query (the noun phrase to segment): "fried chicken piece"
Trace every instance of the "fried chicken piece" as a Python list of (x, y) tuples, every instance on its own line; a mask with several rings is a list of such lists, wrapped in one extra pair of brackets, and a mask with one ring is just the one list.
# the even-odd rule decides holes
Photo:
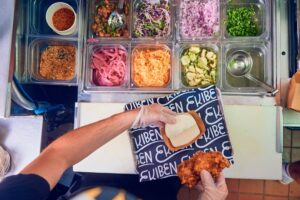
[(181, 179), (181, 183), (186, 185), (191, 188), (192, 187), (196, 185), (199, 182), (200, 178), (197, 174), (196, 175), (193, 169), (194, 169), (194, 162), (193, 158), (186, 160), (181, 163), (177, 168), (177, 174), (180, 178)]
[(200, 180), (200, 174), (202, 170), (205, 170), (211, 173), (211, 175), (215, 178), (217, 178), (221, 172), (225, 167), (229, 167), (230, 165), (229, 161), (225, 158), (223, 156), (220, 152), (204, 152), (198, 151), (198, 152), (194, 154), (192, 158), (189, 159), (182, 162), (177, 168), (177, 174), (179, 177), (181, 181), (181, 183), (186, 185), (191, 188), (195, 186)]
[(218, 152), (206, 152), (208, 153), (202, 152), (198, 152), (193, 156), (194, 158), (194, 170), (196, 174), (201, 174), (199, 173), (203, 170), (205, 170), (211, 173), (211, 174), (214, 178), (218, 177), (222, 170), (226, 167), (228, 168), (230, 166), (229, 161), (225, 158), (223, 157), (222, 153)]

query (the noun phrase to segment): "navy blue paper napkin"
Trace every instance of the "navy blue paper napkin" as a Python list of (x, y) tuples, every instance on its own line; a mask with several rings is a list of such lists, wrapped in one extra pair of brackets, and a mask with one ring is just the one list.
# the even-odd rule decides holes
[(175, 152), (171, 152), (164, 143), (158, 127), (150, 127), (135, 129), (131, 129), (130, 133), (136, 159), (137, 170), (140, 177), (140, 182), (166, 178), (172, 176), (176, 176), (176, 171), (177, 167), (182, 161), (191, 157), (196, 152), (200, 150), (205, 152), (210, 151), (220, 151), (233, 165), (233, 155), (230, 141), (224, 117), (221, 103), (215, 86), (211, 86), (204, 88), (199, 88), (183, 91), (166, 96), (148, 99), (127, 104), (124, 110), (130, 110), (138, 108), (143, 105), (149, 105), (155, 103), (159, 103), (175, 112), (179, 113), (191, 111), (194, 111), (200, 115), (206, 127), (206, 133), (193, 144), (186, 148)]

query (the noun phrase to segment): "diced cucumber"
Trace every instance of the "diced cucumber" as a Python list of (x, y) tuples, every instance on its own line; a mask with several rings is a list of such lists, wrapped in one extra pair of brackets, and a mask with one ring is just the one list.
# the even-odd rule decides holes
[(192, 65), (191, 64), (188, 68), (188, 71), (195, 73), (196, 71), (194, 66)]
[(201, 53), (201, 57), (205, 58), (205, 57), (207, 50), (206, 49), (202, 49)]
[(208, 53), (207, 51), (206, 58), (209, 60), (214, 60), (214, 56), (215, 54), (213, 52), (209, 51)]
[(196, 74), (191, 72), (187, 72), (189, 73), (186, 73), (186, 76), (187, 80), (191, 81), (192, 80), (195, 78)]
[(200, 52), (200, 47), (190, 47), (189, 50), (191, 52), (196, 53), (196, 54)]
[(207, 49), (194, 46), (195, 47), (191, 47), (185, 51), (181, 57), (181, 62), (183, 66), (183, 71), (186, 82), (189, 86), (197, 86), (213, 84), (216, 82), (216, 73), (217, 61), (217, 57), (216, 53)]
[(197, 57), (195, 54), (190, 54), (190, 60), (192, 61), (196, 61)]
[(198, 67), (203, 68), (205, 68), (207, 65), (207, 59), (204, 57), (200, 57), (198, 60)]
[(185, 65), (189, 65), (190, 61), (190, 60), (189, 56), (186, 55), (181, 57), (181, 61), (182, 65), (187, 66)]

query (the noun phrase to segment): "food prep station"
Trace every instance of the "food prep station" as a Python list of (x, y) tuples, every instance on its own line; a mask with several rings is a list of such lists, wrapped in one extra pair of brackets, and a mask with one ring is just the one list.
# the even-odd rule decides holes
[[(230, 0), (220, 0), (216, 10), (217, 20), (215, 25), (218, 26), (210, 36), (194, 36), (184, 35), (182, 31), (182, 8), (185, 1), (164, 1), (168, 6), (170, 18), (169, 25), (169, 30), (164, 36), (150, 37), (137, 36), (135, 31), (138, 11), (140, 1), (127, 1), (128, 14), (125, 19), (129, 21), (126, 27), (128, 32), (122, 33), (120, 37), (103, 37), (96, 33), (93, 27), (100, 0), (65, 0), (61, 1), (72, 6), (76, 13), (77, 27), (73, 34), (65, 36), (55, 33), (48, 25), (45, 17), (47, 9), (54, 2), (46, 0), (25, 0), (17, 2), (15, 10), (15, 16), (23, 16), (14, 22), (15, 37), (12, 38), (16, 46), (12, 48), (14, 64), (15, 74), (21, 84), (53, 85), (58, 87), (63, 86), (78, 87), (77, 108), (75, 115), (75, 128), (97, 119), (93, 114), (87, 115), (87, 110), (82, 111), (83, 107), (88, 107), (89, 111), (94, 110), (100, 114), (102, 109), (105, 113), (101, 117), (108, 116), (125, 105), (124, 103), (140, 100), (155, 96), (160, 96), (182, 90), (214, 84), (221, 90), (226, 115), (228, 113), (228, 124), (233, 123), (232, 128), (238, 129), (237, 122), (236, 109), (239, 104), (244, 111), (262, 112), (264, 117), (272, 117), (272, 120), (262, 119), (267, 125), (256, 131), (260, 133), (268, 132), (264, 138), (271, 141), (265, 148), (271, 149), (268, 153), (258, 152), (263, 157), (270, 156), (270, 163), (280, 165), (282, 152), (282, 111), (280, 106), (283, 105), (284, 94), (282, 90), (281, 79), (287, 77), (288, 60), (287, 15), (284, 2), (268, 0)], [(41, 54), (50, 46), (70, 46), (75, 47), (75, 55), (74, 77), (66, 80), (50, 80), (40, 75)], [(139, 85), (136, 78), (136, 54), (146, 53), (159, 50), (169, 54), (167, 77), (163, 85)], [(114, 85), (103, 85), (103, 82), (95, 80), (95, 68), (93, 68), (93, 55), (103, 53), (103, 49), (125, 52), (125, 57), (120, 60), (125, 63), (123, 80)], [(187, 73), (193, 71), (183, 65), (182, 57), (193, 48), (212, 52), (216, 57), (215, 76), (208, 71), (212, 82), (199, 82), (193, 85), (187, 83)], [(226, 27), (228, 9), (235, 9), (241, 7), (249, 7), (253, 8), (257, 19), (258, 31), (255, 36), (243, 37), (234, 37), (229, 34)], [(232, 61), (232, 58), (238, 58), (242, 56), (241, 52), (246, 54), (251, 60), (251, 70), (241, 76), (235, 76), (227, 70), (232, 63), (238, 67), (248, 64), (246, 59)], [(260, 172), (256, 175), (251, 174), (247, 175), (237, 167), (234, 172), (228, 172), (230, 177), (259, 178)], [(113, 164), (105, 166), (102, 171), (115, 167), (121, 173), (133, 173), (131, 162), (122, 170)], [(279, 179), (279, 166), (274, 170), (274, 174), (268, 174), (268, 179)], [(116, 153), (116, 149), (107, 149), (99, 154)], [(12, 91), (8, 90), (5, 102), (10, 102)], [(240, 139), (233, 139), (236, 145), (243, 138), (233, 133), (234, 137)], [(7, 106), (2, 116), (9, 116), (11, 110)], [(127, 154), (130, 150), (126, 142), (123, 152)], [(270, 164), (265, 163), (264, 169), (271, 168)], [(244, 156), (252, 151), (243, 150)], [(78, 165), (91, 169), (85, 166), (86, 162)], [(109, 110), (106, 103), (112, 103)], [(256, 140), (260, 140), (260, 136), (256, 135)], [(117, 148), (116, 143), (110, 146)], [(8, 83), (10, 83), (12, 75), (11, 74)], [(235, 151), (240, 150), (240, 145)], [(249, 163), (245, 162), (244, 168)], [(120, 145), (125, 145), (121, 141)]]
[[(183, 36), (181, 32), (182, 16), (185, 1), (166, 1), (169, 9), (169, 31), (162, 36), (150, 37), (135, 37), (135, 25), (137, 18), (138, 1), (125, 1), (125, 5), (129, 6), (130, 11), (126, 17), (128, 21), (128, 32), (127, 36), (114, 37), (98, 36), (92, 28), (94, 24), (98, 6), (100, 1), (90, 1), (86, 3), (80, 0), (64, 1), (74, 7), (77, 14), (77, 29), (75, 33), (68, 36), (59, 35), (49, 28), (45, 18), (47, 8), (51, 5), (50, 1), (37, 1), (33, 0), (28, 2), (28, 8), (23, 10), (30, 20), (24, 22), (17, 36), (24, 41), (19, 41), (20, 48), (16, 55), (19, 62), (24, 64), (16, 66), (18, 78), (24, 83), (68, 85), (78, 85), (80, 89), (79, 100), (93, 96), (99, 96), (103, 93), (111, 92), (122, 93), (127, 92), (137, 94), (148, 93), (169, 93), (175, 91), (192, 88), (192, 86), (185, 84), (180, 59), (188, 48), (194, 46), (211, 49), (217, 56), (217, 62), (215, 78), (217, 87), (221, 89), (223, 94), (238, 95), (275, 96), (277, 89), (278, 73), (275, 56), (272, 52), (277, 39), (272, 35), (274, 27), (272, 21), (272, 7), (271, 1), (254, 0), (250, 1), (220, 1), (213, 15), (217, 16), (214, 32), (200, 36)], [(137, 86), (134, 82), (134, 53), (141, 48), (148, 49), (164, 49), (170, 54), (168, 79), (164, 85), (158, 86)], [(73, 45), (76, 49), (76, 55), (75, 76), (69, 80), (50, 80), (40, 76), (38, 72), (40, 56), (47, 47), (57, 44), (61, 45)], [(125, 73), (124, 80), (119, 84), (111, 86), (95, 84), (93, 79), (92, 56), (96, 49), (107, 48), (111, 51), (116, 45), (126, 49)], [(250, 6), (253, 5), (257, 18), (258, 29), (257, 36), (237, 37), (230, 36), (226, 30), (227, 9)], [(249, 73), (261, 82), (269, 85), (273, 90), (267, 91), (259, 85), (243, 76), (237, 77), (232, 75), (226, 70), (231, 54), (239, 50), (247, 52), (252, 60), (252, 68)], [(193, 87), (206, 86), (199, 82)], [(29, 48), (22, 49), (22, 44)]]

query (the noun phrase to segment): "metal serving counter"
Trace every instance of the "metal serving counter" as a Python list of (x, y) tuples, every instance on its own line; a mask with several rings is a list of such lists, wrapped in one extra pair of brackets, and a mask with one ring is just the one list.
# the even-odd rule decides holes
[[(284, 72), (283, 76), (285, 77), (286, 70), (288, 70), (288, 36), (287, 28), (288, 26), (288, 21), (286, 7), (286, 2), (280, 1), (271, 1), (272, 12), (271, 19), (272, 23), (271, 28), (271, 37), (272, 45), (271, 49), (272, 59), (272, 64), (274, 80), (274, 87), (278, 89), (280, 88), (280, 82), (282, 70)], [(78, 102), (129, 102), (166, 94), (162, 91), (157, 92), (145, 91), (127, 90), (123, 92), (117, 92), (113, 90), (107, 92), (103, 90), (98, 91), (86, 89), (83, 81), (79, 86), (79, 91)], [(224, 91), (221, 86), (221, 90), (223, 95), (223, 100), (224, 104), (235, 105), (268, 105), (281, 106), (281, 95), (280, 90), (275, 97), (264, 92), (256, 91), (241, 92), (244, 88), (236, 88), (232, 91), (224, 89)], [(82, 74), (84, 72), (85, 66), (83, 62)], [(171, 90), (166, 93), (172, 92), (177, 90)], [(225, 0), (220, 2), (226, 2)], [(222, 65), (221, 68), (225, 68)]]
[[(280, 101), (284, 98), (281, 94), (280, 88), (281, 78), (288, 78), (288, 54), (289, 56), (288, 47), (288, 34), (287, 30), (288, 22), (286, 10), (286, 2), (278, 0), (276, 1), (271, 1), (273, 13), (272, 18), (272, 32), (271, 30), (273, 60), (272, 61), (274, 69), (274, 82), (275, 88), (279, 89), (279, 93), (275, 96), (266, 96), (265, 94), (253, 93), (251, 92), (247, 93), (231, 92), (227, 91), (223, 93), (223, 98), (224, 104), (236, 105), (274, 105), (278, 106), (283, 105)], [(24, 51), (26, 42), (24, 42), (24, 33), (21, 32), (26, 30), (25, 23), (27, 19), (23, 19), (16, 22), (14, 27), (15, 31), (13, 33), (11, 28), (12, 38), (16, 40), (16, 45), (13, 45), (12, 53), (16, 55), (9, 60), (4, 59), (1, 61), (6, 63), (6, 68), (1, 68), (3, 71), (1, 81), (3, 81), (2, 87), (7, 87), (0, 91), (6, 91), (6, 95), (1, 95), (0, 113), (2, 117), (5, 116), (4, 111), (4, 106), (8, 111), (9, 109), (10, 97), (11, 95), (10, 91), (11, 87), (9, 84), (13, 74), (8, 72), (14, 69), (18, 78), (22, 79), (23, 69), (26, 64), (24, 57), (25, 52)], [(79, 92), (78, 97), (78, 102), (126, 102), (144, 99), (156, 95), (164, 95), (163, 91), (159, 93), (152, 93), (151, 91), (145, 92), (126, 91), (117, 93), (118, 92), (107, 92), (103, 91), (99, 92), (85, 90), (83, 80), (81, 76), (78, 87)], [(11, 41), (9, 33), (5, 42)], [(24, 15), (24, 9), (21, 9), (19, 14)], [(84, 72), (84, 62), (81, 66), (81, 71)], [(21, 3), (16, 4), (20, 6), (26, 6)], [(11, 66), (7, 64), (11, 62)], [(9, 112), (6, 112), (7, 117)], [(10, 58), (9, 56), (4, 58)]]
[[(274, 84), (279, 91), (276, 96), (254, 95), (251, 93), (242, 95), (234, 93), (227, 92), (223, 94), (223, 103), (226, 105), (250, 105), (271, 107), (274, 106), (284, 106), (285, 92), (287, 88), (286, 84), (288, 80), (288, 68), (289, 62), (288, 57), (289, 53), (288, 48), (288, 28), (287, 8), (286, 1), (277, 0), (272, 2), (272, 7), (273, 11), (272, 20), (273, 56), (273, 65), (276, 69), (274, 74), (275, 80)], [(0, 13), (10, 13), (9, 17), (4, 17), (7, 24), (1, 24), (1, 28), (0, 37), (0, 52), (2, 56), (0, 63), (1, 65), (0, 70), (0, 117), (9, 117), (11, 98), (11, 90), (12, 70), (18, 73), (22, 71), (22, 68), (25, 63), (22, 59), (24, 47), (25, 49), (23, 37), (17, 37), (17, 31), (24, 29), (21, 24), (16, 22), (25, 20), (19, 17), (21, 16), (15, 17), (16, 23), (12, 26), (13, 19), (14, 1), (5, 0), (0, 7), (6, 11)], [(145, 93), (125, 92), (121, 93), (109, 92), (88, 92), (84, 91), (84, 86), (81, 78), (79, 79), (78, 92), (78, 102), (104, 103), (107, 102), (121, 103), (143, 99), (159, 95), (164, 95), (164, 93)], [(276, 122), (270, 125), (273, 129), (272, 130), (276, 129), (273, 135), (269, 134), (270, 138), (275, 144), (274, 151), (280, 154), (282, 151), (282, 132), (283, 128), (281, 122), (282, 112), (280, 111)], [(12, 43), (12, 46), (11, 55), (9, 50)], [(16, 8), (21, 5), (19, 0)], [(19, 13), (14, 13), (22, 15), (22, 8)], [(264, 156), (264, 152), (262, 152), (262, 157)], [(3, 30), (2, 26), (6, 26)], [(17, 56), (14, 58), (15, 52)], [(76, 118), (80, 118), (80, 116), (76, 116)], [(9, 9), (12, 12), (7, 12)], [(273, 110), (280, 110), (280, 108)], [(279, 166), (281, 163), (277, 162)], [(246, 115), (248, 113), (242, 113)], [(235, 149), (237, 152), (239, 149)], [(278, 173), (276, 177), (278, 179)]]

